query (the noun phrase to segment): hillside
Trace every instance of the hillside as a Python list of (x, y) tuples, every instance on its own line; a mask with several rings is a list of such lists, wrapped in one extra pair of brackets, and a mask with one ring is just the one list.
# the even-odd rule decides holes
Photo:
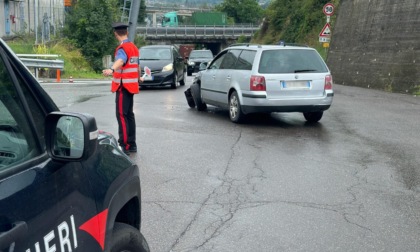
[[(322, 47), (322, 43), (319, 42), (319, 34), (326, 22), (326, 17), (323, 12), (323, 6), (327, 3), (333, 3), (336, 9), (339, 7), (339, 0), (324, 1), (316, 0), (290, 1), (288, 0), (273, 0), (266, 10), (264, 21), (262, 22), (261, 29), (255, 36), (251, 42), (269, 44), (277, 44), (280, 40), (291, 43), (299, 43), (308, 45), (319, 49), (319, 50), (325, 57), (326, 51)], [(330, 22), (333, 29), (336, 18), (334, 14)]]

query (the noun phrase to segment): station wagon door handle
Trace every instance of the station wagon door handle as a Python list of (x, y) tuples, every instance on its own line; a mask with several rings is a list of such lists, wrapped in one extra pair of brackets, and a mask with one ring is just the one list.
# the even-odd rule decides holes
[(228, 81), (232, 80), (231, 79), (231, 76), (227, 76), (226, 79)]
[(26, 222), (20, 221), (12, 224), (12, 228), (11, 229), (4, 232), (0, 232), (0, 251), (2, 251), (9, 247), (17, 241), (18, 241), (25, 236), (28, 230), (28, 228)]

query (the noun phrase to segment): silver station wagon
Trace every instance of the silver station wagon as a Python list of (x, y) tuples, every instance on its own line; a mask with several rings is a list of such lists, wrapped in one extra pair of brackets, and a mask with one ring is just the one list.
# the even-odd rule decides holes
[(196, 107), (199, 111), (207, 109), (207, 104), (228, 109), (231, 121), (236, 122), (242, 121), (246, 115), (251, 113), (284, 112), (302, 112), (307, 122), (317, 122), (323, 117), (323, 111), (329, 109), (332, 103), (334, 93), (332, 87), (333, 83), (332, 76), (325, 62), (315, 49), (304, 46), (276, 45), (243, 45), (239, 46), (232, 46), (222, 51), (205, 67), (196, 76), (193, 83), (185, 93), (190, 107)]

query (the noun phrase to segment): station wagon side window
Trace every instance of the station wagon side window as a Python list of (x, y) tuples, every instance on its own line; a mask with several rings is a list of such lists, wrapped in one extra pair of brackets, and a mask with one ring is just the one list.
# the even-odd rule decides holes
[[(32, 96), (27, 93), (27, 90), (18, 90), (13, 81), (12, 76), (9, 72), (11, 68), (7, 68), (6, 64), (2, 57), (0, 57), (0, 172), (11, 167), (26, 161), (41, 154), (39, 141), (32, 122), (27, 118), (38, 116), (41, 112), (37, 106), (33, 107), (31, 105), (36, 102), (28, 104), (22, 101), (18, 91), (21, 91), (26, 100), (30, 100)], [(33, 112), (26, 113), (29, 109), (35, 111)], [(44, 117), (39, 118), (39, 120), (43, 121)], [(0, 51), (0, 56), (3, 56), (1, 49)], [(22, 81), (21, 79), (17, 79), (18, 81)]]
[(211, 64), (209, 68), (210, 69), (220, 69), (220, 67), (224, 58), (226, 55), (227, 51), (220, 53), (214, 60)]
[(236, 63), (235, 68), (235, 69), (246, 70), (252, 70), (252, 68), (256, 53), (256, 51), (247, 50), (243, 50), (240, 55)]
[(242, 51), (237, 49), (235, 50), (229, 50), (224, 59), (222, 63), (221, 64), (220, 69), (235, 69), (235, 63), (236, 63), (241, 52)]

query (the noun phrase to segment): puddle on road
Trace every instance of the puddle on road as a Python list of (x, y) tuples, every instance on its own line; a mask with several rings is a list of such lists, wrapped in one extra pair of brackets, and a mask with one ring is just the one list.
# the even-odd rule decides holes
[(79, 103), (82, 103), (91, 99), (99, 97), (105, 96), (105, 94), (101, 95), (103, 94), (96, 94), (94, 95), (90, 95), (82, 96), (78, 97), (78, 99), (67, 104), (62, 106), (60, 106), (60, 108), (64, 108), (72, 106)]

